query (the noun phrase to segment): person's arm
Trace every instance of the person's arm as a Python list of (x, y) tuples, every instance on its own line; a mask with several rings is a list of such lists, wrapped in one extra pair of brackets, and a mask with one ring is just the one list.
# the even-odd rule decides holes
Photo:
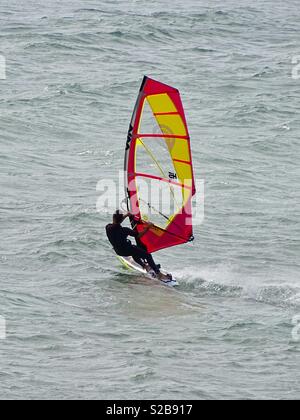
[(142, 238), (150, 229), (154, 227), (154, 224), (152, 223), (148, 223), (146, 228), (136, 236), (137, 241), (138, 240)]
[[(144, 223), (147, 225), (143, 231), (139, 233), (129, 228), (125, 228), (126, 232), (128, 236), (131, 236), (138, 240), (142, 238), (149, 230), (155, 226), (153, 223)], [(128, 217), (132, 216), (131, 215), (131, 213), (129, 213), (124, 216), (124, 220)]]

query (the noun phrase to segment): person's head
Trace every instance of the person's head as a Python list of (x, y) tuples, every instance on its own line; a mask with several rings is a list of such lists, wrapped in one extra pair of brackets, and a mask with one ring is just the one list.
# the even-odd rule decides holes
[(113, 223), (117, 224), (121, 224), (123, 222), (124, 218), (124, 217), (121, 211), (120, 210), (116, 210), (116, 211), (113, 216)]

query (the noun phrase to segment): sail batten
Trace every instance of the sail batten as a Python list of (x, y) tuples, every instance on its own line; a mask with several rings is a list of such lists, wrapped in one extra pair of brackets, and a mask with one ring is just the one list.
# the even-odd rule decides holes
[(171, 138), (176, 139), (189, 140), (189, 137), (187, 136), (182, 136), (167, 134), (142, 134), (141, 133), (133, 135), (133, 137), (138, 138)]
[(132, 222), (134, 229), (140, 232), (144, 229), (143, 220), (152, 221), (156, 226), (141, 238), (141, 244), (151, 253), (159, 250), (186, 243), (193, 237), (192, 214), (192, 198), (196, 191), (194, 177), (189, 132), (179, 91), (172, 87), (146, 77), (145, 77), (142, 84), (133, 114), (128, 134), (125, 159), (126, 187), (126, 192), (128, 200), (128, 208), (134, 215)]

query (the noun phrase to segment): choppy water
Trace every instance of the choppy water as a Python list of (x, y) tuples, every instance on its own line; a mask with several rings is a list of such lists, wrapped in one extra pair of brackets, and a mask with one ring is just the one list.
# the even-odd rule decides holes
[[(300, 35), (299, 2), (295, 0), (224, 1), (182, 0), (171, 1), (80, 1), (2, 0), (0, 7), (0, 52), (7, 60), (7, 80), (0, 80), (0, 131), (1, 135), (0, 166), (1, 219), (0, 314), (7, 321), (7, 339), (0, 341), (0, 398), (7, 398), (293, 398), (300, 397), (299, 342), (292, 338), (292, 318), (300, 313), (299, 256), (300, 246), (299, 95), (300, 81), (292, 78), (292, 57), (300, 54)], [(182, 284), (177, 291), (147, 284), (143, 280), (120, 269), (103, 234), (109, 216), (96, 212), (96, 182), (102, 178), (115, 178), (123, 163), (123, 152), (129, 120), (141, 79), (144, 73), (181, 89), (192, 137), (196, 175), (206, 180), (206, 218), (204, 224), (196, 229), (197, 240), (193, 246), (160, 253), (157, 260), (174, 271)]]

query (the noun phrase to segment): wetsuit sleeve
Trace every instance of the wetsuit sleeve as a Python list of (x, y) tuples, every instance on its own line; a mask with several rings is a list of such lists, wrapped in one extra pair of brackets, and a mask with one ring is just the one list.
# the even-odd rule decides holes
[(138, 232), (136, 232), (133, 230), (129, 228), (124, 228), (124, 232), (125, 232), (127, 236), (135, 237), (135, 239), (138, 235)]

